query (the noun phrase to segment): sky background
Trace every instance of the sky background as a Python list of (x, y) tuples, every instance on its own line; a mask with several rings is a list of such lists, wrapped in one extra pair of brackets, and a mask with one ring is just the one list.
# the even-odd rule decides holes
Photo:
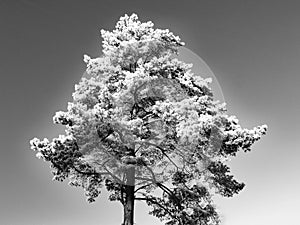
[[(87, 1), (63, 0), (58, 1), (38, 0), (0, 0), (0, 128), (0, 225), (119, 225), (122, 220), (122, 210), (120, 204), (108, 202), (105, 191), (95, 204), (86, 203), (82, 189), (71, 187), (65, 183), (53, 182), (48, 164), (36, 158), (29, 145), (29, 140), (35, 137), (51, 139), (64, 131), (62, 127), (52, 124), (52, 117), (56, 111), (65, 110), (75, 85), (81, 77), (85, 69), (83, 54), (88, 54), (96, 58), (101, 52), (100, 29), (112, 30), (119, 17), (125, 14), (137, 13), (141, 21), (152, 20), (157, 28), (168, 28), (175, 34), (180, 36), (188, 48), (200, 56), (210, 67), (221, 86), (229, 114), (237, 115), (242, 126), (248, 128), (266, 123), (269, 128), (267, 135), (254, 145), (250, 153), (241, 153), (229, 163), (237, 180), (247, 183), (245, 189), (238, 195), (232, 198), (215, 198), (223, 220), (223, 225), (299, 225), (300, 179), (299, 127), (300, 123), (300, 26), (300, 1), (254, 0), (210, 0), (180, 1), (154, 0), (150, 1), (110, 0)], [(158, 220), (148, 214), (142, 202), (136, 205), (136, 225), (161, 225)]]

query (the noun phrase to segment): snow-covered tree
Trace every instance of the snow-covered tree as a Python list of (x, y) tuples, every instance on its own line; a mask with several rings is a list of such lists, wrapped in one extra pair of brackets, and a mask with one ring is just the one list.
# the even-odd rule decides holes
[(53, 119), (54, 123), (65, 125), (65, 134), (51, 141), (34, 138), (31, 142), (31, 148), (36, 152), (36, 156), (51, 163), (55, 180), (62, 181), (68, 179), (70, 185), (83, 187), (89, 203), (95, 201), (104, 185), (110, 194), (109, 201), (119, 201), (124, 207), (124, 218), (123, 225), (134, 225), (134, 201), (144, 201), (149, 205), (151, 214), (161, 219), (167, 225), (196, 225), (219, 224), (219, 218), (212, 200), (212, 194), (230, 197), (242, 190), (245, 185), (236, 181), (230, 173), (229, 167), (224, 163), (239, 151), (250, 151), (250, 147), (266, 133), (266, 125), (258, 126), (252, 129), (242, 129), (235, 116), (226, 115), (225, 104), (215, 100), (210, 85), (210, 80), (201, 78), (201, 74), (194, 74), (190, 71), (192, 66), (173, 57), (184, 43), (169, 30), (154, 29), (152, 22), (140, 22), (136, 14), (122, 16), (113, 31), (101, 31), (103, 42), (103, 56), (93, 59), (86, 55), (84, 57), (89, 78), (82, 78), (73, 94), (73, 101), (68, 103), (67, 112), (57, 112)]

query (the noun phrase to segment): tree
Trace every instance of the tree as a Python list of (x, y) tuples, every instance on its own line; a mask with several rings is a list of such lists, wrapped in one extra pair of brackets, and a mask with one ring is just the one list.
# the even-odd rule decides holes
[(103, 41), (103, 56), (93, 59), (86, 55), (84, 57), (89, 78), (83, 78), (75, 88), (73, 95), (73, 101), (68, 103), (67, 112), (57, 112), (53, 119), (55, 123), (64, 125), (66, 134), (50, 141), (34, 138), (31, 142), (31, 148), (37, 152), (36, 156), (50, 163), (55, 180), (62, 181), (68, 178), (71, 186), (79, 186), (83, 188), (89, 202), (94, 202), (104, 185), (109, 192), (109, 200), (121, 202), (124, 209), (124, 218), (123, 225), (134, 225), (134, 201), (143, 201), (151, 207), (150, 213), (164, 221), (166, 225), (190, 225), (219, 224), (219, 219), (211, 197), (216, 193), (229, 198), (242, 190), (245, 184), (235, 181), (225, 161), (236, 155), (238, 151), (250, 151), (250, 147), (266, 133), (266, 125), (258, 126), (252, 129), (242, 129), (236, 117), (227, 115), (225, 104), (215, 101), (209, 84), (210, 80), (194, 74), (190, 70), (192, 66), (176, 59), (175, 55), (184, 43), (169, 30), (154, 29), (152, 22), (140, 22), (136, 14), (122, 16), (112, 32), (101, 30)]

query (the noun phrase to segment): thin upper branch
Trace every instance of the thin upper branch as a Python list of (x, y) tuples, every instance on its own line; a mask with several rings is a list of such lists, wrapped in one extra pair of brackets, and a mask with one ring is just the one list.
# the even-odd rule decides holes
[(175, 166), (178, 170), (179, 168), (173, 160), (166, 154), (164, 149), (161, 147), (155, 144), (148, 142), (142, 142), (150, 146), (153, 146), (161, 151), (161, 153)]

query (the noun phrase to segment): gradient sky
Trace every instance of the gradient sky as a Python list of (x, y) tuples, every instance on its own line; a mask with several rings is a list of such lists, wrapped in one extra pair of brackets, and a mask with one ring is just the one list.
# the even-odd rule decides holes
[[(82, 189), (70, 187), (66, 184), (52, 181), (49, 165), (37, 159), (29, 148), (29, 140), (35, 136), (53, 138), (63, 131), (62, 127), (52, 124), (52, 117), (56, 111), (65, 110), (67, 102), (71, 100), (71, 94), (85, 69), (83, 54), (88, 54), (97, 58), (101, 50), (100, 28), (112, 30), (119, 17), (125, 14), (137, 13), (142, 21), (152, 20), (156, 27), (169, 29), (182, 38), (187, 47), (199, 55), (210, 67), (221, 85), (229, 113), (237, 116), (242, 126), (248, 128), (266, 123), (269, 127), (268, 134), (253, 146), (252, 152), (246, 154), (241, 153), (230, 162), (232, 170), (238, 180), (246, 183), (244, 190), (237, 196), (227, 199), (216, 198), (216, 203), (220, 210), (224, 225), (299, 225), (300, 183), (300, 155), (299, 151), (300, 139), (299, 133), (300, 116), (300, 1), (254, 0), (207, 0), (183, 1), (154, 0), (150, 1), (136, 0), (108, 0), (88, 1), (62, 0), (57, 1), (39, 0), (0, 0), (0, 103), (1, 108), (0, 113), (0, 225), (117, 225), (121, 223), (122, 214), (121, 205), (108, 202), (105, 191), (95, 204), (87, 204)], [(136, 225), (161, 225), (158, 220), (147, 214), (146, 208), (142, 203), (136, 205)]]

